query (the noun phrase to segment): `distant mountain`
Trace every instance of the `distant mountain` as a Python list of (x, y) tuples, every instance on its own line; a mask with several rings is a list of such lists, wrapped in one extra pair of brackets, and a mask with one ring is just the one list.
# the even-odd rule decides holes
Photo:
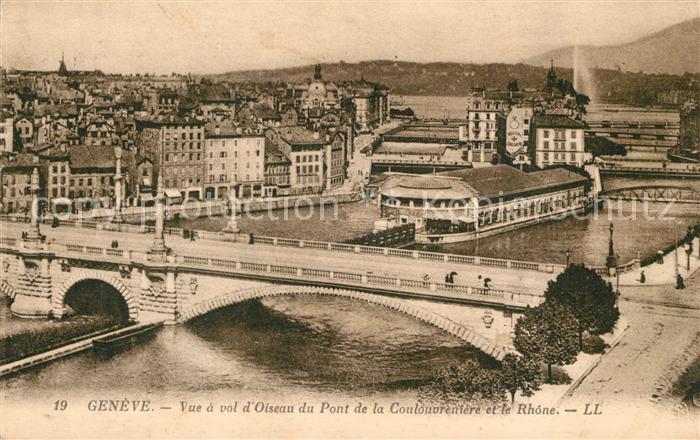
[[(579, 61), (583, 61), (591, 68), (619, 70), (631, 72), (660, 73), (681, 75), (685, 73), (700, 73), (700, 17), (668, 27), (661, 31), (626, 44), (611, 46), (578, 46)], [(549, 66), (552, 59), (555, 66), (568, 67), (573, 67), (574, 63), (575, 49), (573, 45), (551, 51), (532, 58), (526, 59), (524, 63), (537, 66)]]

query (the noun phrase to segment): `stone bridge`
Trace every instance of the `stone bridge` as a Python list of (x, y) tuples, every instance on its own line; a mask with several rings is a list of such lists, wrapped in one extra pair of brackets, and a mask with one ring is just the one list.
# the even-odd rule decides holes
[(533, 303), (533, 297), (492, 289), (484, 289), (456, 284), (444, 284), (415, 279), (382, 276), (344, 270), (336, 271), (309, 266), (303, 267), (286, 264), (264, 264), (239, 258), (216, 258), (191, 255), (159, 254), (148, 251), (105, 248), (72, 243), (43, 242), (2, 237), (0, 241), (0, 291), (12, 299), (11, 311), (16, 316), (26, 318), (61, 318), (68, 313), (71, 294), (87, 281), (96, 292), (108, 292), (124, 301), (129, 319), (140, 322), (161, 321), (172, 324), (182, 323), (218, 309), (249, 300), (282, 295), (329, 295), (367, 302), (403, 313), (440, 328), (499, 360), (509, 350), (514, 323), (527, 305)]
[[(104, 225), (94, 229), (61, 226), (59, 231), (41, 232), (38, 211), (38, 175), (32, 175), (32, 221), (27, 230), (23, 225), (0, 223), (3, 233), (0, 239), (0, 291), (12, 299), (11, 314), (25, 318), (63, 318), (72, 306), (79, 307), (78, 296), (89, 303), (101, 304), (106, 295), (119, 305), (124, 319), (142, 322), (182, 323), (222, 308), (246, 301), (281, 295), (332, 295), (371, 303), (404, 313), (442, 329), (500, 360), (510, 348), (512, 331), (519, 314), (528, 306), (540, 303), (546, 282), (553, 276), (553, 267), (548, 265), (365, 246), (266, 238), (261, 240), (239, 233), (234, 215), (225, 231), (195, 244), (175, 236), (168, 239), (177, 244), (172, 247), (165, 246), (162, 181), (156, 203), (155, 233), (149, 247), (147, 235), (123, 231), (120, 223), (115, 232)], [(457, 263), (461, 270), (475, 266), (479, 273), (499, 280), (505, 288), (481, 287), (454, 282), (444, 283), (430, 280), (427, 272), (441, 276), (454, 270)], [(114, 237), (124, 245), (107, 247), (105, 242)], [(422, 278), (416, 269), (427, 273)]]

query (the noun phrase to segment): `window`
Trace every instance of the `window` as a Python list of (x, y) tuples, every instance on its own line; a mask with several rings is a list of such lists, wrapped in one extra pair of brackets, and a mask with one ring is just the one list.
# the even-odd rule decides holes
[(576, 130), (571, 130), (571, 138), (574, 139), (576, 138)]
[(75, 186), (75, 179), (70, 179), (70, 186)]
[(212, 171), (213, 169), (213, 164), (209, 164), (209, 170)]
[(52, 183), (55, 184), (59, 183), (58, 182), (58, 180), (56, 176), (55, 175), (52, 179)]
[(83, 186), (84, 184), (84, 179), (80, 178), (79, 181), (79, 186)]
[(224, 170), (225, 170), (225, 163), (222, 163), (221, 165), (221, 169)]
[(92, 178), (88, 178), (87, 180), (87, 184), (88, 186), (92, 186)]
[(543, 148), (546, 150), (550, 148), (550, 146), (549, 141), (544, 141), (543, 144)]
[(527, 118), (523, 120), (524, 125), (528, 125), (529, 123), (529, 118), (528, 120)]
[(548, 152), (544, 152), (543, 154), (543, 158), (545, 161), (549, 160), (549, 154)]
[(55, 164), (52, 168), (52, 172), (54, 173), (58, 173), (58, 168)]
[(544, 137), (545, 139), (549, 138), (549, 132), (550, 134), (549, 130), (544, 130)]

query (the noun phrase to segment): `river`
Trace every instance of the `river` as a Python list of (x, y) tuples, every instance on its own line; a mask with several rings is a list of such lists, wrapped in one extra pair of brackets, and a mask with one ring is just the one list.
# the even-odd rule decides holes
[(376, 395), (382, 397), (411, 393), (438, 368), (474, 355), (474, 351), (444, 332), (400, 313), (380, 306), (338, 297), (301, 296), (274, 298), (248, 302), (220, 310), (185, 325), (164, 327), (155, 338), (126, 352), (104, 359), (90, 352), (71, 357), (2, 381), (3, 397), (9, 400), (49, 400), (53, 398), (83, 400), (95, 395), (119, 398), (153, 393), (163, 400), (187, 393), (218, 393), (218, 399), (234, 399), (242, 393), (254, 393), (258, 395), (294, 396), (317, 395), (343, 397)]
[[(646, 212), (641, 203), (614, 202), (614, 204), (584, 218), (571, 218), (534, 225), (474, 241), (444, 245), (439, 249), (444, 252), (487, 257), (550, 263), (565, 263), (567, 248), (573, 262), (581, 262), (591, 265), (604, 265), (608, 250), (609, 223), (613, 222), (615, 229), (614, 236), (615, 250), (623, 263), (637, 257), (638, 253), (643, 258), (673, 243), (675, 227), (681, 237), (689, 226), (700, 222), (700, 210), (697, 205), (673, 205), (667, 210), (665, 204), (650, 204)], [(243, 216), (238, 222), (243, 232), (250, 232), (254, 234), (323, 241), (341, 241), (372, 231), (374, 222), (379, 216), (379, 209), (372, 203), (358, 202), (338, 205), (337, 213), (327, 208), (322, 215), (318, 207), (301, 209), (298, 217), (291, 210), (286, 217), (280, 210), (254, 218)], [(677, 185), (690, 186), (700, 190), (700, 180), (620, 178), (604, 178), (603, 185), (605, 189), (642, 185)], [(219, 231), (224, 228), (227, 221), (222, 218), (202, 218), (194, 220), (180, 220), (169, 222), (169, 226)]]

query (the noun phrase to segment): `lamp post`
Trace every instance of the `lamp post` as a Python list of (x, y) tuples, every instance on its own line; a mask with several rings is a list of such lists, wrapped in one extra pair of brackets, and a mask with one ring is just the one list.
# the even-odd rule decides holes
[(686, 265), (686, 269), (689, 273), (690, 269), (690, 257), (693, 251), (693, 244), (692, 239), (691, 241), (685, 244), (684, 247), (687, 256)]
[(611, 221), (609, 228), (610, 236), (609, 234), (609, 239), (608, 254), (606, 260), (606, 266), (608, 270), (608, 275), (613, 276), (617, 270), (617, 260), (616, 256), (614, 252), (613, 235), (614, 227)]
[(567, 247), (566, 252), (566, 267), (569, 267), (570, 263), (570, 251)]
[(678, 223), (674, 222), (674, 238), (675, 242), (674, 255), (674, 274), (675, 278), (678, 278), (679, 273), (678, 268), (678, 243), (677, 224)]
[(114, 174), (115, 188), (114, 193), (115, 193), (114, 220), (115, 222), (120, 223), (123, 221), (121, 209), (122, 207), (122, 185), (121, 162), (122, 150), (120, 146), (116, 145), (114, 149), (116, 163), (115, 176)]

